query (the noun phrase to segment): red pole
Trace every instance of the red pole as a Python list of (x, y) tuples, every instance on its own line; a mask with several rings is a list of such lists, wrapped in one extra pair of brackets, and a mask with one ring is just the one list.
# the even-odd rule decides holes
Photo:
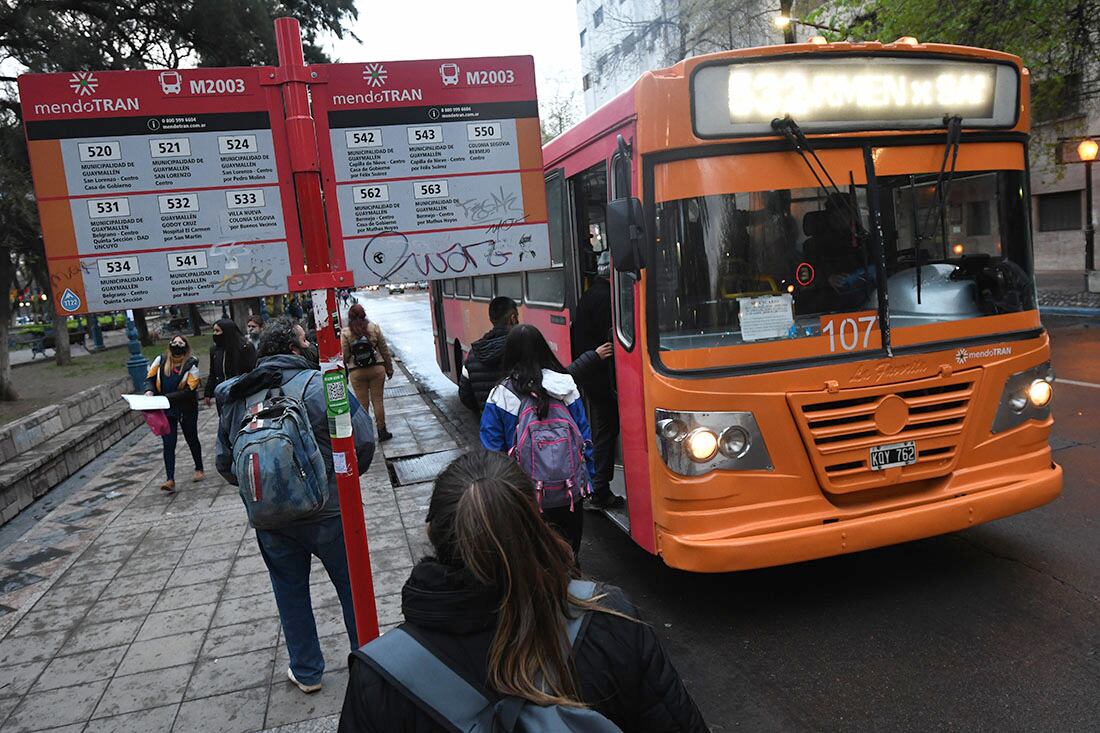
[[(308, 101), (308, 79), (314, 76), (305, 65), (298, 20), (292, 18), (275, 19), (275, 33), (282, 81), (287, 133), (307, 266), (311, 274), (332, 272), (325, 220), (316, 132)], [(354, 441), (349, 426), (345, 437), (332, 437), (333, 456), (345, 455), (347, 472), (336, 473), (359, 645), (365, 644), (379, 635), (367, 536), (361, 498)], [(318, 322), (317, 336), (322, 366), (337, 364), (342, 356), (336, 328), (339, 320), (335, 290), (330, 286), (324, 292), (325, 322)], [(346, 379), (340, 366), (325, 371), (338, 371), (346, 388)]]

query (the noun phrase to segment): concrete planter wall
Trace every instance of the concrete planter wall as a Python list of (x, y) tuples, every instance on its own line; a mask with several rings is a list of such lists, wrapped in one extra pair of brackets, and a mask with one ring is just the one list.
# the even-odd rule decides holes
[(133, 390), (129, 377), (121, 378), (77, 393), (57, 404), (46, 407), (0, 428), (0, 524), (6, 523), (17, 514), (144, 422), (140, 413), (131, 412), (119, 395)]

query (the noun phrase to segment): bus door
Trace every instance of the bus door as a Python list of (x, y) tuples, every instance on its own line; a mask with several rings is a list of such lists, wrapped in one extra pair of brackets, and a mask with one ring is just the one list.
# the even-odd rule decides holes
[[(451, 373), (451, 357), (447, 344), (446, 324), (443, 305), (443, 281), (439, 280), (429, 281), (429, 287), (433, 333), (437, 354), (437, 361), (442, 373)], [(456, 372), (455, 376), (456, 380), (458, 376)]]

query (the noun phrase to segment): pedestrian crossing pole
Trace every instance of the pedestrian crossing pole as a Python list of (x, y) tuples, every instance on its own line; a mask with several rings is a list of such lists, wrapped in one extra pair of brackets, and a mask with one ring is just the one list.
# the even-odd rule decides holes
[[(319, 82), (318, 73), (305, 65), (299, 23), (295, 18), (275, 19), (275, 31), (279, 65), (270, 82), (281, 86), (292, 170), (308, 274), (290, 276), (291, 291), (312, 290), (312, 304), (317, 323), (317, 336), (328, 410), (329, 426), (354, 606), (358, 642), (361, 646), (379, 635), (369, 551), (347, 392), (348, 387), (339, 339), (340, 317), (335, 289), (353, 286), (351, 273), (333, 270), (326, 225), (316, 130), (309, 103), (308, 86)], [(343, 256), (337, 253), (337, 264), (343, 270)]]

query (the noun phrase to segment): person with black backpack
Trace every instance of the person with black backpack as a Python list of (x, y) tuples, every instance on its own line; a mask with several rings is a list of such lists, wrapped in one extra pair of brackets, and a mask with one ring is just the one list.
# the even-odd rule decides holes
[(386, 427), (384, 400), (384, 388), (386, 380), (392, 378), (394, 372), (391, 352), (379, 325), (368, 320), (363, 305), (356, 303), (348, 310), (348, 326), (343, 329), (341, 336), (343, 356), (348, 372), (351, 385), (362, 405), (372, 404), (379, 442), (389, 441), (393, 437)]
[(353, 654), (339, 728), (340, 733), (438, 732), (559, 731), (566, 733), (706, 733), (707, 725), (651, 626), (639, 621), (637, 609), (618, 588), (576, 579), (570, 547), (540, 520), (533, 483), (512, 460), (499, 454), (476, 451), (458, 458), (437, 477), (427, 513), (427, 533), (436, 554), (415, 566), (402, 591), (403, 624)]
[(489, 394), (480, 424), (480, 437), (483, 448), (509, 453), (535, 484), (537, 505), (549, 524), (563, 535), (578, 557), (583, 529), (582, 500), (591, 495), (594, 467), (590, 429), (580, 395), (573, 378), (554, 355), (542, 333), (534, 326), (523, 324), (511, 329), (505, 342), (501, 364), (504, 377)]
[[(269, 574), (289, 655), (288, 680), (305, 693), (318, 692), (325, 667), (310, 598), (310, 571), (312, 556), (320, 559), (338, 593), (351, 650), (358, 646), (336, 477), (337, 466), (346, 466), (348, 456), (333, 453), (323, 376), (302, 356), (310, 350), (302, 327), (284, 315), (269, 322), (261, 335), (258, 366), (249, 373), (223, 382), (215, 391), (220, 413), (216, 460), (217, 471), (231, 484), (237, 486)], [(368, 415), (353, 394), (348, 394), (349, 410), (347, 417), (354, 435), (359, 474), (368, 470), (376, 444)]]

